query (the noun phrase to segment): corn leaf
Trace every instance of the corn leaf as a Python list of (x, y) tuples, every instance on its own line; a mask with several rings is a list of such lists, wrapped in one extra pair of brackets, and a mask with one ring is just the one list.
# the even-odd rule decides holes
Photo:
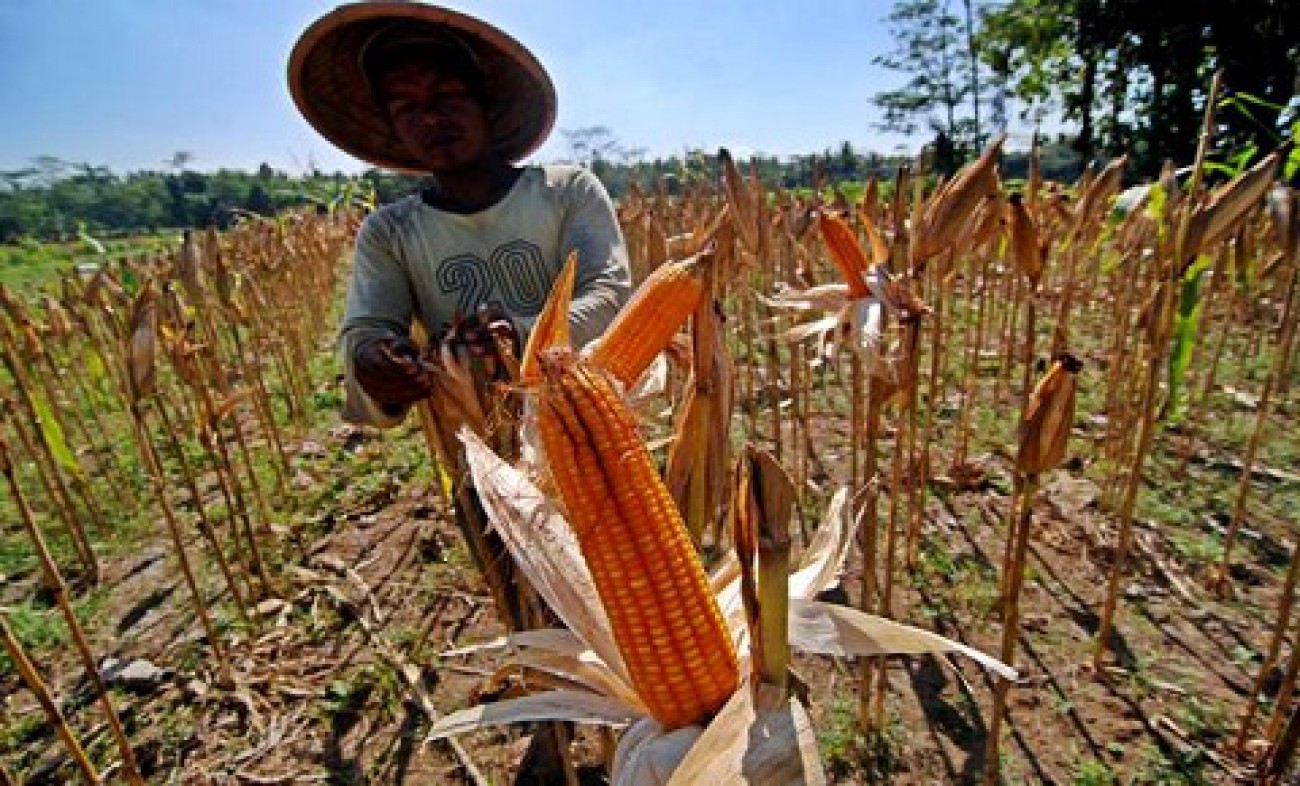
[(1178, 310), (1173, 329), (1173, 344), (1168, 365), (1168, 403), (1165, 409), (1165, 421), (1170, 424), (1180, 421), (1185, 413), (1187, 401), (1183, 383), (1193, 354), (1199, 321), (1203, 308), (1200, 287), (1205, 273), (1209, 268), (1212, 260), (1207, 256), (1201, 256), (1185, 273), (1181, 287)]
[(68, 444), (62, 428), (56, 419), (48, 403), (33, 389), (30, 393), (30, 398), (34, 413), (39, 421), (42, 437), (58, 464), (74, 476), (80, 476), (81, 468)]
[(964, 655), (1008, 680), (1016, 680), (1017, 674), (1013, 668), (975, 649), (933, 633), (866, 614), (858, 610), (816, 601), (791, 599), (790, 637), (792, 646), (806, 652), (837, 657), (927, 654), (951, 653)]
[(594, 694), (575, 690), (555, 690), (537, 694), (496, 702), (459, 711), (443, 717), (434, 723), (426, 739), (430, 741), (446, 738), (489, 727), (516, 723), (553, 720), (609, 726), (624, 726), (638, 719), (640, 713), (619, 701)]

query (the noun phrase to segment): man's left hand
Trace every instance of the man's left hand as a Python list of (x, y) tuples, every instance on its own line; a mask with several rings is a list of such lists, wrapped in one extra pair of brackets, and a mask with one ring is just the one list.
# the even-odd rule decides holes
[(520, 342), (518, 332), (500, 304), (490, 303), (480, 307), (477, 313), (461, 323), (457, 332), (457, 340), (473, 357), (498, 357), (498, 341), (507, 340), (516, 357), (520, 350)]

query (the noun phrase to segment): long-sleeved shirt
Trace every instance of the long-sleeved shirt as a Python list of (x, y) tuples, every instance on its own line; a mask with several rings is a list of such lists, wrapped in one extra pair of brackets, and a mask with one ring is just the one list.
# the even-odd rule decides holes
[(500, 302), (523, 339), (527, 337), (570, 251), (577, 249), (578, 270), (569, 322), (573, 341), (579, 347), (600, 335), (626, 299), (631, 285), (626, 250), (610, 199), (595, 175), (578, 166), (528, 166), (505, 197), (493, 206), (473, 214), (452, 213), (429, 206), (416, 194), (372, 212), (359, 230), (341, 337), (347, 393), (342, 415), (348, 421), (386, 427), (398, 424), (406, 413), (389, 414), (365, 394), (353, 376), (353, 350), (367, 339), (408, 336), (412, 320), (417, 318), (431, 335), (442, 331), (457, 315), (472, 316), (483, 303)]

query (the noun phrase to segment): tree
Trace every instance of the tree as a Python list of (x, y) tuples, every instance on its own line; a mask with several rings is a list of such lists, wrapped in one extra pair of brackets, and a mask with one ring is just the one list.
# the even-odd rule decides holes
[(569, 148), (571, 161), (592, 168), (597, 162), (608, 161), (617, 156), (621, 147), (609, 127), (602, 125), (596, 125), (573, 129), (566, 129), (561, 131)]
[[(898, 45), (894, 52), (873, 59), (876, 64), (911, 75), (904, 87), (875, 94), (872, 102), (884, 111), (884, 119), (877, 125), (883, 130), (913, 135), (923, 127), (935, 134), (936, 139), (972, 151), (980, 145), (978, 59), (971, 56), (976, 39), (970, 27), (975, 23), (976, 10), (972, 2), (966, 2), (967, 25), (949, 10), (950, 0), (897, 0), (887, 19)], [(963, 111), (967, 101), (971, 102), (971, 113)]]
[(1089, 158), (1097, 150), (1134, 153), (1133, 169), (1152, 176), (1166, 160), (1191, 161), (1211, 72), (1222, 70), (1228, 97), (1217, 116), (1221, 126), (1215, 137), (1221, 148), (1259, 155), (1277, 145), (1285, 134), (1277, 128), (1300, 75), (1300, 18), (1293, 0), (1242, 0), (1230, 4), (1205, 0), (1012, 0), (985, 14), (978, 38), (982, 57), (997, 77), (1004, 79), (1017, 97), (1040, 109), (1058, 100), (1063, 118), (1079, 124), (1075, 148)]
[(196, 158), (192, 152), (180, 150), (174, 152), (170, 158), (163, 161), (167, 166), (178, 171), (183, 171)]

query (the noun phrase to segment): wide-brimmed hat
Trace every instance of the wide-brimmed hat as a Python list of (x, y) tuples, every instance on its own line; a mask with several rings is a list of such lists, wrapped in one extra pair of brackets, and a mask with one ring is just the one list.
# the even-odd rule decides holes
[(517, 40), (481, 20), (441, 7), (405, 0), (389, 0), (381, 2), (362, 2), (340, 6), (311, 25), (298, 40), (291, 54), (288, 70), (290, 93), (303, 116), (316, 130), (344, 151), (380, 167), (409, 172), (427, 171), (417, 158), (408, 152), (376, 101), (362, 63), (363, 54), (375, 44), (375, 39), (406, 28), (431, 31), (437, 36), (462, 42), (483, 75), (483, 93), (491, 144), (507, 161), (519, 161), (539, 147), (551, 131), (556, 115), (555, 88), (541, 63)]

